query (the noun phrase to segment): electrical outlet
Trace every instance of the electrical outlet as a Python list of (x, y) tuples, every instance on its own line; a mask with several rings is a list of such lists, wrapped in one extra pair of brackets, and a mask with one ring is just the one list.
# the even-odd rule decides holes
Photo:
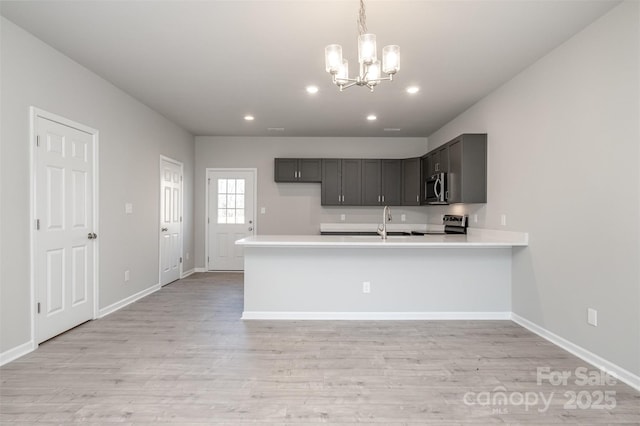
[(401, 214), (401, 221), (404, 222), (406, 221), (406, 214)]
[(367, 294), (370, 293), (371, 289), (371, 283), (367, 281), (366, 280), (363, 284), (362, 289), (363, 293)]
[(479, 215), (475, 214), (473, 216), (473, 221), (474, 223), (478, 223), (478, 216)]
[(130, 271), (128, 270), (127, 269), (124, 273), (124, 281), (127, 282), (130, 280)]
[(132, 203), (125, 203), (125, 213), (128, 214), (132, 214), (133, 211), (133, 207)]
[(597, 310), (592, 308), (588, 308), (587, 311), (587, 320), (588, 324), (597, 327)]
[(340, 216), (340, 220), (343, 221), (347, 220), (346, 219), (346, 215), (345, 214), (341, 214)]
[(507, 218), (506, 214), (501, 214), (501, 224), (502, 226), (506, 226), (507, 224)]
[(260, 213), (263, 214), (267, 213), (266, 212), (266, 207), (261, 207)]

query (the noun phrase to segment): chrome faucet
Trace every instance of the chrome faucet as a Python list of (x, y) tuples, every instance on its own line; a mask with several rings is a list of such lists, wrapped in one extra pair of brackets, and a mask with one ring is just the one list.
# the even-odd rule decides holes
[(392, 218), (391, 211), (389, 206), (385, 206), (383, 210), (383, 220), (382, 225), (378, 227), (377, 233), (380, 235), (382, 239), (387, 239), (387, 222), (392, 220)]

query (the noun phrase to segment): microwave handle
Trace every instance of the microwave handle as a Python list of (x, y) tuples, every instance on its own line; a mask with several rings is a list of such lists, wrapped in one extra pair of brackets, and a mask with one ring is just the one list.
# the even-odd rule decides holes
[(434, 193), (437, 199), (440, 199), (440, 194), (437, 189), (439, 184), (441, 184), (441, 179), (439, 178), (437, 178), (434, 184)]

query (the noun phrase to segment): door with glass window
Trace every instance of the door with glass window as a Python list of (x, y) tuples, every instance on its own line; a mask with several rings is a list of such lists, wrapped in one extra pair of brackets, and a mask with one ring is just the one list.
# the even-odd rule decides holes
[(240, 271), (244, 269), (243, 248), (234, 244), (237, 240), (254, 235), (255, 225), (254, 196), (255, 170), (207, 170), (207, 191), (208, 195), (207, 218), (207, 270), (214, 271)]

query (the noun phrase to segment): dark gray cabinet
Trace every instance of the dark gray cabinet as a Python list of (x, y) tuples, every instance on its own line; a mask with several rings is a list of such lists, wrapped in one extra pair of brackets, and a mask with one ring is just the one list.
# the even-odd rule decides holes
[(464, 134), (447, 143), (449, 164), (448, 173), (448, 201), (450, 204), (455, 203), (486, 203), (487, 195), (486, 187), (487, 177), (487, 134)]
[(486, 187), (487, 177), (487, 134), (463, 134), (419, 158), (397, 159), (315, 159), (275, 158), (275, 182), (321, 182), (321, 204), (327, 206), (346, 205), (350, 206), (409, 205), (426, 205), (426, 182), (433, 175), (439, 173), (447, 173), (448, 191), (447, 203), (486, 203), (487, 193)]
[(398, 159), (383, 159), (381, 162), (381, 205), (388, 205), (397, 206), (402, 204), (402, 160)]
[(449, 168), (449, 155), (448, 144), (447, 144), (434, 150), (427, 155), (427, 176), (431, 176), (438, 173), (444, 172), (448, 172)]
[(276, 182), (321, 182), (322, 178), (321, 167), (321, 159), (305, 159), (283, 158), (275, 158), (274, 177)]
[(402, 159), (402, 196), (401, 205), (420, 205), (421, 183), (421, 158)]
[(362, 161), (359, 159), (322, 159), (322, 171), (321, 205), (362, 205), (362, 183)]
[(381, 160), (375, 159), (364, 159), (362, 162), (362, 205), (380, 205), (381, 201), (381, 185), (382, 179), (381, 164)]
[(401, 205), (402, 199), (402, 160), (398, 159), (366, 159), (362, 161), (362, 205)]

